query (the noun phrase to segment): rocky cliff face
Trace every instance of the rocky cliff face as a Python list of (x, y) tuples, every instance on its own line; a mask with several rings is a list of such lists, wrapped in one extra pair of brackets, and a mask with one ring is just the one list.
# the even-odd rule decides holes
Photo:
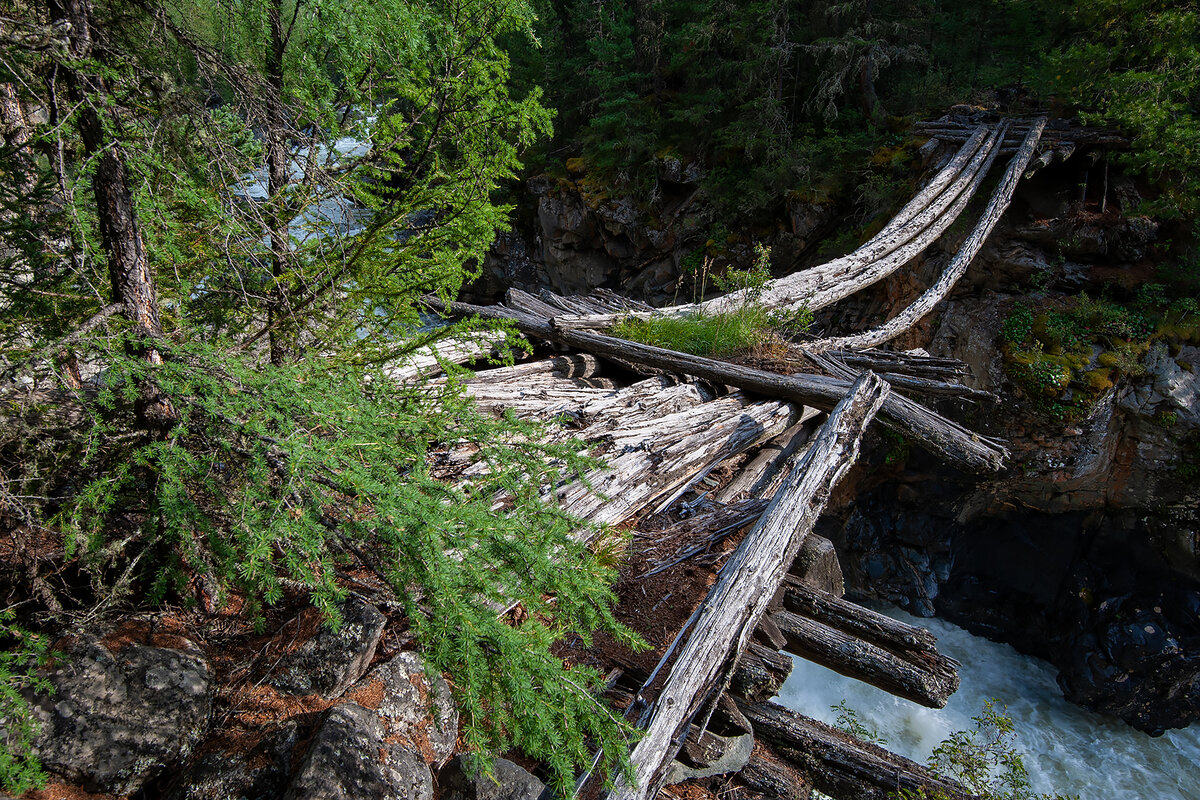
[[(1069, 698), (1154, 733), (1200, 718), (1200, 405), (1200, 348), (1178, 338), (1154, 339), (1088, 397), (1066, 418), (1049, 416), (1013, 375), (1002, 349), (1002, 328), (1017, 304), (1058, 308), (1081, 291), (1127, 293), (1152, 278), (1154, 247), (1164, 235), (1155, 221), (1136, 212), (1141, 198), (1135, 182), (1081, 156), (1024, 182), (1014, 205), (950, 300), (896, 344), (966, 361), (974, 384), (1001, 396), (994, 406), (966, 406), (948, 410), (976, 429), (1007, 439), (1014, 455), (1004, 474), (981, 479), (957, 473), (895, 441), (882, 441), (839, 492), (844, 502), (823, 523), (821, 532), (838, 543), (850, 589), (928, 615), (937, 614), (1052, 661), (1061, 670), (1060, 683)], [(585, 180), (530, 182), (537, 204), (536, 226), (525, 233), (533, 283), (571, 294), (604, 285), (661, 304), (678, 292), (682, 259), (702, 245), (712, 219), (691, 205), (695, 187), (676, 169), (653, 210), (640, 210), (631, 201), (587, 193)], [(907, 304), (956, 244), (949, 234), (935, 251), (868, 297), (852, 298), (823, 316), (827, 324), (867, 324)], [(834, 214), (829, 207), (797, 204), (769, 237), (779, 273), (800, 267)], [(1099, 346), (1084, 369), (1098, 370)]]

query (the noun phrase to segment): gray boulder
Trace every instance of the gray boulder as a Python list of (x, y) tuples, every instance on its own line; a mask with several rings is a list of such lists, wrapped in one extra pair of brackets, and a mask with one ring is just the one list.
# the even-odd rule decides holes
[(360, 596), (352, 594), (341, 605), (342, 624), (336, 631), (324, 626), (298, 649), (283, 658), (268, 683), (279, 691), (297, 695), (318, 694), (328, 699), (337, 698), (364, 674), (383, 635), (386, 619), (382, 613)]
[(540, 780), (518, 765), (505, 759), (495, 759), (492, 778), (472, 768), (470, 756), (459, 756), (449, 762), (439, 773), (440, 800), (538, 800), (546, 787)]
[(179, 778), (167, 795), (168, 800), (261, 800), (280, 797), (287, 785), (291, 756), (298, 739), (296, 722), (288, 721), (269, 731), (255, 744), (243, 747), (232, 745), (211, 750), (198, 757)]
[(45, 770), (90, 791), (123, 795), (134, 794), (168, 767), (183, 761), (202, 736), (210, 715), (213, 694), (208, 665), (198, 652), (132, 645), (113, 653), (92, 636), (79, 640), (46, 676), (56, 691), (50, 696), (36, 695), (31, 705), (41, 729), (33, 747)]
[(353, 696), (361, 702), (373, 708), (383, 724), (386, 738), (390, 741), (400, 741), (424, 758), (426, 762), (440, 766), (453, 754), (457, 738), (459, 717), (449, 687), (441, 675), (434, 673), (432, 684), (420, 656), (412, 652), (405, 652), (372, 670), (355, 688)]
[(330, 708), (326, 713), (302, 762), (284, 796), (285, 800), (433, 800), (432, 776), (427, 766), (419, 757), (395, 744), (385, 742), (382, 724), (372, 711), (353, 703), (345, 703)]

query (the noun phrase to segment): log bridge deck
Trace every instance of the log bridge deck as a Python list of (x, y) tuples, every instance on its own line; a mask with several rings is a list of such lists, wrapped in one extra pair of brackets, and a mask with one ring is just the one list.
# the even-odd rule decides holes
[[(947, 797), (967, 796), (961, 786), (945, 782), (922, 767), (769, 702), (791, 667), (781, 648), (926, 706), (941, 707), (958, 686), (957, 663), (938, 653), (933, 636), (841, 599), (840, 570), (831, 544), (810, 533), (837, 482), (855, 462), (863, 433), (875, 418), (965, 471), (990, 472), (1001, 468), (1008, 454), (1002, 442), (972, 432), (907, 396), (958, 395), (977, 401), (982, 394), (957, 382), (966, 369), (955, 361), (875, 349), (913, 325), (950, 292), (999, 219), (1035, 156), (1045, 118), (934, 132), (962, 146), (881, 232), (848, 256), (769, 282), (755, 302), (777, 308), (822, 308), (894, 273), (938, 238), (963, 211), (1001, 151), (1014, 153), (979, 221), (936, 283), (908, 308), (874, 331), (802, 345), (800, 351), (813, 367), (803, 374), (782, 375), (622, 340), (601, 332), (619, 317), (721, 312), (746, 301), (736, 293), (695, 304), (656, 310), (603, 290), (584, 298), (510, 291), (504, 305), (484, 307), (427, 300), (444, 314), (507, 320), (531, 340), (552, 343), (573, 353), (476, 373), (465, 385), (480, 407), (532, 419), (570, 421), (570, 426), (550, 427), (550, 435), (581, 439), (594, 447), (603, 464), (584, 478), (546, 489), (566, 511), (593, 523), (635, 524), (708, 487), (710, 474), (722, 465), (739, 464), (725, 484), (687, 502), (697, 514), (676, 524), (690, 539), (673, 563), (710, 549), (713, 542), (753, 524), (655, 668), (628, 691), (627, 715), (646, 731), (631, 752), (634, 781), (618, 781), (607, 795), (626, 800), (653, 797), (672, 776), (675, 756), (723, 770), (741, 769), (740, 782), (754, 792), (809, 785), (838, 797), (884, 797), (888, 791), (933, 784)], [(394, 369), (397, 380), (436, 372), (442, 360), (465, 362), (483, 355), (498, 343), (446, 342)], [(747, 732), (771, 747), (736, 760), (732, 741), (707, 730), (714, 722), (723, 732)], [(607, 364), (645, 375), (632, 384), (606, 375)], [(580, 778), (579, 792), (589, 797), (601, 793), (592, 775)]]

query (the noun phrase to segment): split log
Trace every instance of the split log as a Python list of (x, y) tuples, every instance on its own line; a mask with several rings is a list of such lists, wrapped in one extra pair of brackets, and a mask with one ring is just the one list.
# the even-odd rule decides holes
[(597, 523), (617, 524), (632, 517), (645, 507), (678, 488), (711, 463), (743, 451), (787, 428), (799, 412), (793, 404), (782, 402), (751, 403), (744, 395), (734, 394), (697, 407), (656, 419), (642, 426), (620, 429), (604, 439), (610, 452), (601, 454), (606, 466), (556, 490), (554, 495), (564, 512)]
[(899, 374), (935, 380), (952, 381), (970, 374), (967, 365), (959, 359), (935, 357), (907, 351), (895, 351), (871, 349), (865, 349), (860, 351), (838, 350), (827, 351), (826, 355), (849, 366), (880, 373)]
[(827, 339), (809, 346), (812, 349), (825, 350), (834, 348), (855, 350), (874, 347), (889, 341), (912, 327), (942, 301), (965, 272), (1009, 205), (1017, 184), (1029, 163), (1047, 120), (1043, 116), (1032, 125), (1019, 150), (1010, 163), (1001, 181), (994, 191), (988, 206), (974, 228), (938, 280), (912, 304), (886, 323), (872, 330), (850, 336)]
[[(716, 384), (733, 386), (761, 395), (786, 399), (817, 408), (832, 408), (850, 387), (851, 381), (840, 378), (803, 374), (787, 376), (629, 341), (589, 331), (558, 327), (507, 309), (456, 303), (444, 304), (436, 298), (426, 297), (427, 304), (450, 313), (512, 320), (524, 334), (561, 343), (606, 357), (613, 356), (638, 364), (703, 378)], [(1009, 453), (1000, 441), (980, 436), (900, 395), (891, 394), (884, 405), (883, 424), (912, 438), (928, 450), (963, 468), (976, 472), (995, 471), (1001, 468)]]
[[(985, 400), (998, 403), (999, 397), (994, 393), (966, 386), (960, 383), (952, 383), (887, 372), (875, 372), (896, 389), (938, 397), (955, 397), (973, 400)], [(823, 340), (800, 348), (810, 360), (828, 374), (835, 376), (839, 374), (832, 363), (833, 359), (829, 359), (822, 353), (823, 345), (833, 340)], [(844, 343), (846, 339), (836, 340)]]
[(928, 665), (913, 663), (890, 651), (838, 629), (788, 611), (779, 611), (770, 615), (771, 620), (785, 636), (787, 651), (844, 675), (880, 688), (894, 695), (931, 708), (943, 708), (960, 683), (957, 672), (946, 658), (931, 658)]
[(800, 421), (764, 445), (757, 456), (737, 473), (714, 497), (718, 502), (727, 503), (745, 497), (757, 497), (769, 499), (771, 495), (763, 494), (774, 477), (782, 468), (789, 458), (811, 439), (814, 431), (811, 421), (821, 413), (806, 406), (802, 411)]
[(470, 361), (499, 355), (504, 336), (503, 332), (493, 332), (487, 335), (464, 336), (446, 339), (416, 350), (383, 367), (382, 372), (389, 378), (401, 384), (433, 376), (442, 372), (444, 363), (462, 364)]
[(833, 797), (860, 800), (887, 800), (897, 792), (927, 790), (931, 795), (952, 800), (966, 800), (972, 796), (961, 784), (938, 775), (929, 769), (876, 745), (859, 740), (834, 728), (770, 702), (756, 704), (738, 702), (739, 709), (750, 722), (757, 737), (770, 743), (774, 752), (808, 779), (818, 790)]
[(658, 673), (682, 641), (678, 656), (654, 702), (645, 708), (638, 722), (646, 731), (631, 753), (632, 784), (619, 778), (609, 797), (626, 800), (654, 797), (664, 777), (664, 768), (674, 756), (693, 719), (714, 693), (722, 692), (739, 655), (770, 602), (782, 578), (827, 501), (832, 488), (855, 461), (861, 436), (889, 393), (886, 383), (868, 373), (861, 378), (832, 413), (804, 461), (793, 471), (784, 487), (720, 572), (705, 601), (681, 631), (654, 674)]

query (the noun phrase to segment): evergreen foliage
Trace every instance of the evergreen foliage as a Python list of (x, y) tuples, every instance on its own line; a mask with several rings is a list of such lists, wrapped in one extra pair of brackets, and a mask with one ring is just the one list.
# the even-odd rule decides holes
[(1127, 164), (1159, 183), (1164, 195), (1152, 206), (1156, 213), (1194, 217), (1200, 209), (1200, 42), (1200, 3), (1156, 0), (1102, 0), (1093, 3), (1073, 4), (1068, 13), (1070, 36), (1048, 59), (1047, 83), (1084, 107), (1084, 120), (1116, 125), (1133, 133), (1133, 150), (1122, 158)]
[(40, 788), (46, 783), (46, 776), (31, 753), (33, 738), (36, 734), (35, 725), (31, 718), (24, 692), (31, 691), (49, 691), (50, 685), (33, 671), (47, 660), (47, 648), (43, 638), (14, 624), (15, 609), (0, 609), (0, 641), (5, 649), (0, 649), (0, 790), (19, 796), (32, 789)]
[[(30, 120), (28, 143), (6, 128), (0, 172), (30, 179), (4, 182), (0, 341), (0, 517), (8, 527), (54, 538), (92, 580), (92, 596), (59, 598), (70, 609), (242, 600), (250, 612), (299, 592), (335, 623), (347, 570), (367, 570), (394, 595), (432, 668), (448, 672), (459, 704), (466, 743), (484, 756), (516, 748), (546, 762), (560, 790), (600, 751), (600, 768), (610, 772), (627, 758), (629, 726), (596, 703), (596, 671), (566, 666), (554, 648), (566, 637), (585, 640), (597, 629), (633, 643), (611, 614), (612, 566), (579, 542), (580, 523), (565, 516), (541, 492), (584, 466), (576, 443), (548, 446), (541, 428), (477, 413), (455, 382), (398, 386), (378, 368), (439, 337), (466, 333), (462, 325), (420, 334), (415, 299), (429, 290), (451, 296), (478, 265), (509, 210), (491, 195), (520, 168), (519, 153), (550, 126), (537, 90), (511, 94), (505, 43), (529, 34), (533, 11), (526, 2), (293, 0), (118, 2), (80, 0), (70, 28), (52, 28), (63, 6), (17, 3), (22, 25), (67, 37), (1, 65), (0, 82), (23, 109), (52, 109), (51, 126)], [(21, 650), (11, 650), (0, 681), (5, 691), (20, 680)], [(20, 766), (25, 744), (18, 726), (3, 752)], [(437, 468), (450, 454), (475, 477)]]

